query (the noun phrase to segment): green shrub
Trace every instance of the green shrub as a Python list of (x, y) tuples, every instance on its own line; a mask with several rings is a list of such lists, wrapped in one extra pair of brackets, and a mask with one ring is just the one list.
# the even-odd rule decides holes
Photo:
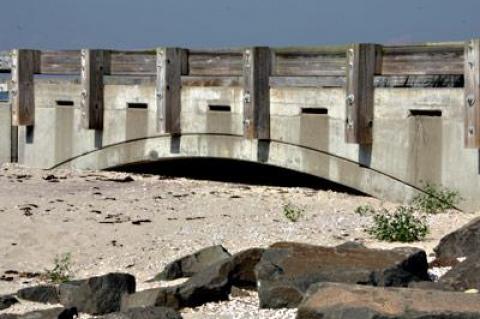
[(53, 283), (62, 283), (71, 280), (71, 253), (67, 253), (62, 257), (58, 257), (60, 256), (55, 257), (54, 262), (54, 267), (50, 270), (46, 270), (46, 276), (49, 281)]
[(419, 194), (413, 199), (412, 204), (417, 210), (429, 214), (435, 214), (442, 213), (449, 209), (455, 208), (455, 205), (459, 203), (460, 199), (458, 191), (453, 191), (446, 188), (442, 188), (430, 183), (426, 183), (424, 187), (425, 193)]
[(361, 216), (368, 216), (373, 214), (376, 212), (374, 208), (371, 206), (367, 204), (368, 205), (362, 205), (357, 207), (354, 212), (357, 214)]
[(304, 214), (304, 209), (301, 208), (291, 203), (288, 203), (283, 205), (283, 213), (286, 218), (292, 222), (297, 222)]
[(407, 242), (418, 241), (424, 239), (428, 232), (428, 226), (425, 217), (416, 217), (414, 214), (414, 208), (409, 206), (399, 206), (393, 213), (385, 209), (378, 211), (373, 217), (374, 225), (367, 229), (367, 232), (379, 240)]

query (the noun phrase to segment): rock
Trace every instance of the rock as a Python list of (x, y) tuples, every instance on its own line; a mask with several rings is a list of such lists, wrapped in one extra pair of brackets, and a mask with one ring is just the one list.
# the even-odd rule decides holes
[(66, 309), (62, 307), (56, 307), (54, 308), (53, 308), (24, 313), (25, 314), (0, 314), (0, 319), (72, 319), (70, 318), (65, 318), (67, 317), (60, 318), (59, 315)]
[(420, 289), (433, 290), (435, 290), (454, 291), (454, 289), (448, 286), (438, 282), (422, 281), (418, 281), (420, 282), (410, 282), (408, 286), (408, 288)]
[(58, 290), (56, 286), (48, 285), (41, 285), (39, 286), (29, 287), (21, 289), (17, 292), (17, 296), (22, 299), (35, 302), (44, 303), (55, 304), (59, 303)]
[(371, 319), (375, 318), (396, 319), (469, 319), (480, 318), (480, 295), (471, 295), (455, 292), (448, 292), (433, 290), (374, 287), (334, 283), (320, 283), (311, 286), (298, 309), (297, 319)]
[(208, 302), (213, 302), (227, 300), (232, 286), (230, 278), (233, 268), (233, 263), (231, 258), (219, 261), (197, 273), (186, 282), (178, 286), (176, 294), (180, 302), (180, 307), (194, 307), (202, 305)]
[(407, 286), (410, 281), (430, 280), (427, 271), (428, 266), (425, 251), (415, 248), (398, 248), (391, 250), (370, 249), (358, 246), (343, 246), (338, 249), (334, 247), (325, 247), (286, 242), (275, 244), (265, 251), (255, 269), (261, 308), (271, 308), (296, 307), (311, 284), (319, 282), (335, 282), (359, 284), (378, 286)]
[(206, 267), (207, 267), (221, 260), (231, 257), (231, 255), (222, 245), (217, 245), (202, 249), (190, 255), (185, 256), (168, 264), (161, 273), (157, 274), (151, 281), (162, 280), (172, 280), (184, 277), (190, 277)]
[(79, 312), (83, 312), (91, 314), (103, 314), (120, 311), (121, 299), (123, 295), (135, 292), (135, 279), (131, 274), (117, 273), (111, 273), (103, 276), (93, 277), (87, 279), (67, 282), (59, 285), (59, 291), (60, 303), (67, 307), (76, 307)]
[(122, 299), (122, 311), (138, 307), (155, 306), (163, 306), (177, 309), (187, 307), (194, 307), (202, 305), (208, 302), (213, 302), (227, 300), (232, 286), (230, 278), (233, 268), (232, 258), (219, 261), (215, 264), (208, 267), (197, 273), (184, 283), (178, 285), (173, 287), (155, 288), (142, 291), (129, 295), (125, 295)]
[(476, 254), (477, 248), (480, 244), (480, 217), (473, 220), (467, 224), (442, 238), (439, 244), (434, 248), (437, 258), (452, 258), (467, 257)]
[(141, 291), (131, 294), (127, 294), (122, 297), (121, 304), (121, 311), (123, 312), (140, 307), (169, 307), (175, 309), (180, 309), (180, 302), (176, 294), (177, 290), (177, 287), (163, 287), (161, 288), (154, 288)]
[(233, 271), (231, 275), (231, 281), (232, 285), (238, 287), (248, 289), (256, 289), (257, 282), (255, 272), (254, 273), (255, 267), (261, 259), (265, 249), (259, 248), (252, 248), (240, 252), (234, 255), (232, 259), (233, 265)]
[(10, 295), (4, 295), (0, 296), (0, 310), (3, 310), (8, 308), (17, 303), (18, 303), (18, 301), (14, 296)]
[(112, 313), (99, 317), (105, 319), (182, 319), (181, 315), (173, 309), (165, 307), (144, 307), (140, 308), (136, 308), (130, 309), (124, 312), (120, 312)]
[(462, 291), (473, 289), (480, 289), (480, 255), (476, 254), (469, 257), (464, 261), (453, 268), (440, 278), (439, 283), (448, 287), (455, 290)]

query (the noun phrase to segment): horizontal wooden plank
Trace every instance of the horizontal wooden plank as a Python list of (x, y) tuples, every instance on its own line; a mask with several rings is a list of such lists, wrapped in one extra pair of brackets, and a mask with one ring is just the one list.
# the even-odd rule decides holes
[(41, 54), (40, 73), (47, 74), (80, 74), (80, 67), (81, 61), (80, 50), (71, 50), (69, 51), (42, 51)]
[(201, 48), (197, 49), (193, 48), (192, 49), (188, 49), (188, 54), (195, 55), (208, 55), (225, 54), (242, 55), (244, 51), (244, 48)]
[(272, 75), (279, 76), (341, 76), (345, 74), (346, 64), (346, 53), (340, 53), (338, 54), (321, 55), (313, 54), (276, 54), (274, 58)]
[(115, 51), (111, 51), (111, 64), (110, 68), (111, 74), (143, 74), (156, 75), (156, 52), (137, 52)]
[(197, 53), (190, 51), (188, 55), (188, 75), (194, 76), (203, 75), (232, 76), (238, 76), (242, 75), (243, 69), (243, 58), (241, 54), (227, 53), (215, 53), (209, 54), (205, 53)]
[(380, 88), (447, 88), (445, 87), (454, 88), (460, 88), (464, 86), (464, 75), (400, 75), (398, 76), (375, 76), (374, 83), (375, 87)]
[(464, 55), (463, 48), (439, 46), (407, 46), (403, 47), (383, 47), (383, 58), (381, 62), (382, 68), (381, 73), (385, 75), (394, 75), (415, 74), (419, 75), (430, 74), (463, 74), (464, 70)]
[(324, 76), (322, 77), (318, 76), (304, 77), (298, 76), (294, 77), (280, 76), (271, 76), (270, 79), (270, 87), (343, 87), (345, 84), (345, 76)]
[(270, 48), (276, 54), (289, 54), (300, 55), (307, 54), (326, 55), (330, 55), (341, 54), (345, 55), (345, 53), (348, 47), (347, 45), (339, 45), (335, 46), (329, 46), (297, 47), (282, 47)]
[(151, 75), (137, 76), (132, 75), (128, 76), (122, 75), (105, 75), (103, 81), (104, 81), (104, 85), (144, 85), (148, 86), (148, 85), (152, 86), (155, 85), (156, 81), (156, 76)]
[(5, 51), (0, 51), (0, 72), (5, 71), (10, 71), (11, 67), (11, 52), (8, 50), (3, 50)]
[(242, 78), (241, 76), (182, 76), (181, 80), (182, 86), (192, 86), (213, 87), (235, 87), (243, 85)]

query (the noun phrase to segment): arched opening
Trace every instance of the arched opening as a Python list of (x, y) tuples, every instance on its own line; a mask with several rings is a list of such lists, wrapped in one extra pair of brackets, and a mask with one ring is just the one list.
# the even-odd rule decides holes
[(275, 186), (290, 187), (306, 187), (319, 190), (329, 190), (347, 193), (354, 195), (365, 195), (357, 190), (311, 175), (275, 166), (260, 163), (228, 159), (212, 158), (174, 158), (172, 159), (164, 159), (153, 162), (136, 163), (116, 167), (108, 170), (145, 174), (151, 174), (169, 177), (182, 177), (194, 179), (237, 183), (251, 185)]

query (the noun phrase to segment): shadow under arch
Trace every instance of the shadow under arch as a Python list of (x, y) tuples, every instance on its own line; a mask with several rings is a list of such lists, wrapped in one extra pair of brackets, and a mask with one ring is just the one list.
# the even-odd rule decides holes
[(150, 174), (171, 177), (182, 177), (200, 180), (204, 180), (236, 183), (248, 185), (277, 186), (284, 187), (305, 187), (317, 190), (329, 190), (357, 195), (369, 196), (357, 190), (313, 175), (264, 163), (244, 161), (235, 159), (217, 158), (182, 157), (180, 158), (159, 159), (158, 161), (150, 162), (133, 163), (110, 168), (107, 170), (144, 174)]

